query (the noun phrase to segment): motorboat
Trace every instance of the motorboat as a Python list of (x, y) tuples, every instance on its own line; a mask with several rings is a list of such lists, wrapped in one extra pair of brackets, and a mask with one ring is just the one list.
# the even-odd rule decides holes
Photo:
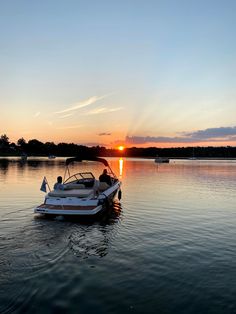
[(169, 163), (170, 162), (169, 158), (163, 157), (158, 157), (158, 155), (155, 159), (155, 163)]
[(20, 157), (22, 162), (28, 161), (27, 160), (28, 156), (27, 154), (23, 152)]
[(196, 156), (195, 158), (194, 148), (193, 146), (192, 155), (192, 156), (187, 159), (192, 160), (196, 160), (197, 158)]
[[(95, 216), (105, 211), (112, 204), (115, 197), (117, 194), (119, 199), (121, 198), (121, 183), (110, 167), (106, 159), (98, 157), (88, 157), (84, 158), (78, 157), (74, 157), (66, 159), (66, 166), (63, 183), (63, 190), (53, 190), (46, 194), (44, 203), (38, 206), (34, 210), (35, 213), (50, 215), (77, 216), (88, 216), (90, 217)], [(90, 162), (98, 162), (104, 165), (111, 180), (111, 185), (109, 185), (105, 182), (101, 182), (97, 180), (92, 172), (80, 172), (70, 175), (69, 165), (76, 162), (82, 163), (83, 161)]]

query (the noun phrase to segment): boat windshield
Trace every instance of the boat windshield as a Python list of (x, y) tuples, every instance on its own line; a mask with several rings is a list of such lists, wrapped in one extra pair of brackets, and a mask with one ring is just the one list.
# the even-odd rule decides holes
[(73, 183), (81, 183), (85, 181), (93, 181), (95, 179), (94, 175), (90, 172), (82, 172), (74, 174), (73, 175), (68, 178), (68, 179), (64, 181), (64, 184)]

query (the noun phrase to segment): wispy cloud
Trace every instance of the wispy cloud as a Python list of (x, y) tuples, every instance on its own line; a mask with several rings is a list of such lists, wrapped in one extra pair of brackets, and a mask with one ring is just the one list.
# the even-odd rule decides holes
[(96, 147), (96, 146), (105, 147), (106, 145), (107, 144), (97, 142), (87, 142), (82, 144), (88, 146), (93, 147), (91, 146)]
[(102, 136), (110, 136), (111, 134), (112, 133), (108, 133), (104, 132), (105, 133), (100, 133), (97, 135)]
[(118, 111), (123, 109), (123, 107), (111, 108), (101, 107), (103, 108), (97, 108), (86, 113), (88, 115), (92, 115), (101, 114), (113, 112)]
[(39, 116), (41, 113), (40, 112), (36, 112), (33, 117), (35, 118)]
[(232, 142), (236, 141), (236, 127), (220, 127), (218, 128), (210, 128), (203, 130), (199, 130), (192, 132), (188, 133), (186, 132), (182, 132), (182, 136), (170, 137), (158, 136), (154, 137), (148, 136), (126, 136), (126, 143), (131, 144), (135, 144), (158, 143), (186, 143), (209, 142), (228, 142), (232, 141)]
[(72, 113), (68, 113), (70, 114), (65, 114), (65, 115), (58, 117), (61, 119), (63, 119), (69, 117), (73, 115)]
[(72, 105), (65, 109), (60, 111), (56, 111), (55, 114), (58, 114), (65, 113), (77, 110), (83, 108), (92, 104), (98, 101), (107, 97), (109, 95), (105, 95), (101, 96), (93, 96), (83, 101), (77, 103), (73, 105)]

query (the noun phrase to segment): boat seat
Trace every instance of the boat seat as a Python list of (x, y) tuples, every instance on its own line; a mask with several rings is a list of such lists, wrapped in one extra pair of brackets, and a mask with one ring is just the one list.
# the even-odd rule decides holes
[(64, 186), (65, 190), (80, 189), (85, 189), (85, 185), (83, 184), (71, 183), (66, 184)]
[(77, 190), (79, 189), (75, 189), (71, 190), (54, 190), (48, 193), (48, 196), (51, 197), (74, 197), (85, 198), (91, 195), (93, 195), (94, 192), (93, 189), (83, 189)]
[(103, 191), (107, 190), (110, 186), (105, 182), (99, 182), (98, 189), (99, 191)]

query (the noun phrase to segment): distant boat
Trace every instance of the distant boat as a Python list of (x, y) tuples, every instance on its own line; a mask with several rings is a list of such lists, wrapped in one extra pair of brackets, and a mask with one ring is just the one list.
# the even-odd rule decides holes
[(26, 153), (22, 153), (21, 156), (21, 161), (25, 162), (25, 160), (26, 162), (28, 157)]
[(170, 162), (169, 158), (163, 157), (158, 157), (158, 155), (155, 159), (155, 163), (169, 163)]
[(48, 159), (55, 159), (57, 157), (54, 155), (50, 155), (49, 154)]
[(194, 148), (193, 146), (192, 157), (188, 158), (190, 160), (196, 160), (197, 158), (195, 156)]

